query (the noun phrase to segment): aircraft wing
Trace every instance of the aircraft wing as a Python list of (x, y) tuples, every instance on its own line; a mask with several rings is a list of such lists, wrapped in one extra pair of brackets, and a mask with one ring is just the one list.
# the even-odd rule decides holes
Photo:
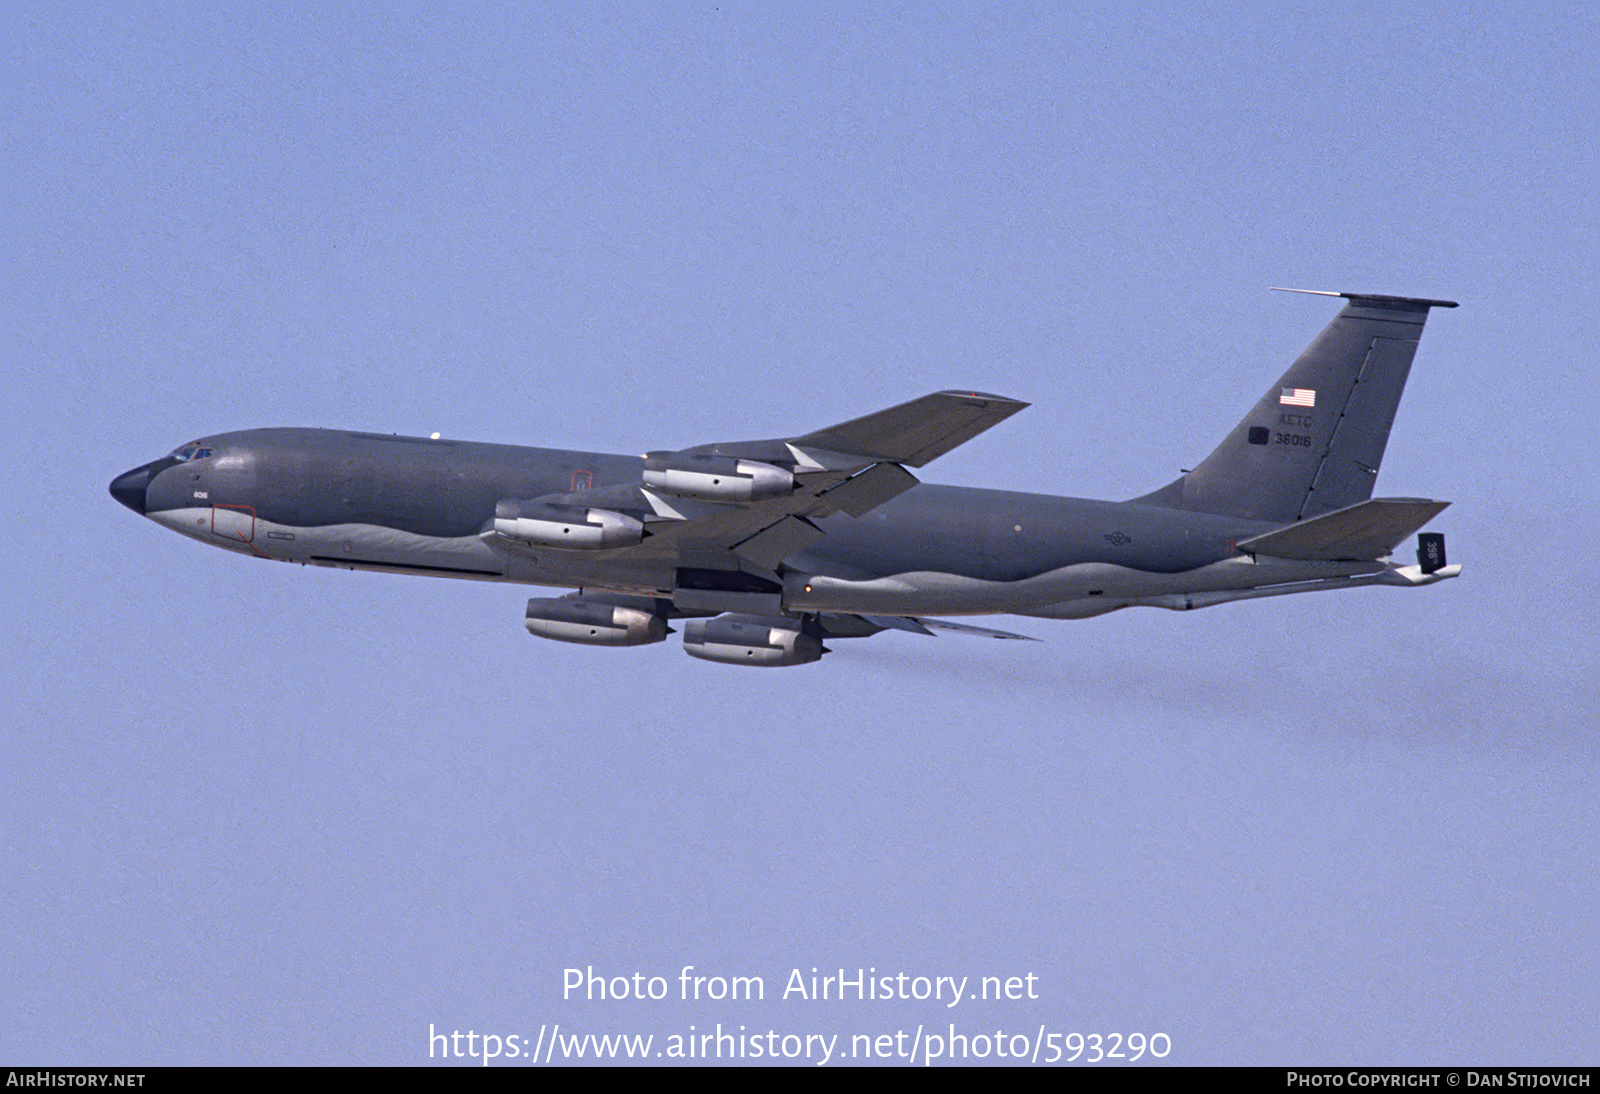
[(937, 631), (1006, 640), (1037, 641), (1028, 635), (927, 617), (905, 617), (868, 615), (856, 617), (878, 628), (899, 630), (931, 636)]
[[(944, 391), (793, 438), (723, 443), (646, 454), (639, 485), (500, 502), (494, 527), (484, 532), (485, 539), (513, 550), (548, 552), (551, 547), (579, 570), (600, 571), (613, 562), (635, 567), (741, 571), (770, 575), (784, 559), (824, 537), (816, 521), (842, 512), (858, 518), (919, 482), (904, 466), (920, 466), (1011, 416), (1028, 404), (1014, 399), (972, 392)], [(571, 550), (560, 538), (541, 538), (550, 529), (566, 524), (573, 545), (591, 531), (583, 546), (600, 549)], [(619, 515), (633, 534), (614, 528)], [(519, 539), (518, 528), (531, 530)]]
[(960, 391), (943, 391), (798, 437), (791, 443), (802, 451), (819, 450), (920, 467), (983, 432), (1024, 408), (1029, 404), (1000, 396)]
[[(744, 502), (715, 502), (672, 494), (643, 485), (502, 501), (480, 538), (499, 549), (538, 556), (545, 568), (569, 573), (572, 584), (605, 587), (620, 579), (626, 588), (644, 584), (665, 592), (674, 570), (745, 571), (770, 575), (783, 559), (824, 537), (816, 521), (840, 512), (858, 516), (917, 484), (918, 479), (894, 463), (876, 462), (859, 469), (793, 471), (791, 488), (782, 495)], [(652, 573), (659, 576), (628, 581), (623, 575)]]
[[(651, 533), (692, 543), (718, 544), (745, 562), (764, 570), (774, 569), (782, 559), (810, 545), (824, 534), (812, 520), (842, 512), (858, 517), (918, 484), (905, 465), (919, 467), (983, 432), (1029, 405), (1016, 399), (974, 392), (944, 391), (789, 439), (707, 445), (667, 456), (691, 461), (701, 457), (746, 459), (770, 464), (793, 476), (793, 491), (731, 507), (719, 504), (717, 511), (682, 505), (677, 499), (647, 487), (644, 492), (657, 517), (684, 522), (679, 529), (652, 522)], [(691, 493), (683, 500), (707, 502)]]
[(1030, 404), (998, 395), (960, 391), (943, 391), (796, 437), (773, 440), (725, 442), (686, 449), (684, 453), (734, 456), (808, 468), (860, 468), (875, 461), (920, 467), (999, 423)]
[(717, 556), (731, 553), (763, 570), (773, 569), (783, 558), (805, 548), (825, 534), (813, 521), (842, 512), (858, 517), (917, 484), (918, 479), (894, 463), (875, 462), (855, 472), (830, 470), (796, 471), (794, 491), (782, 496), (739, 504), (729, 504), (672, 496), (646, 488), (641, 491), (655, 518), (645, 521), (649, 536), (643, 543), (654, 552), (673, 547), (684, 565), (705, 565), (719, 569)]

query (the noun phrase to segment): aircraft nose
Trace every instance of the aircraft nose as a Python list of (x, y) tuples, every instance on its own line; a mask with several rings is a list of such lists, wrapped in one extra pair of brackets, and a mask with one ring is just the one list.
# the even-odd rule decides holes
[(124, 473), (112, 481), (109, 488), (111, 495), (119, 502), (140, 515), (145, 515), (147, 507), (147, 489), (154, 474), (154, 464), (147, 464)]

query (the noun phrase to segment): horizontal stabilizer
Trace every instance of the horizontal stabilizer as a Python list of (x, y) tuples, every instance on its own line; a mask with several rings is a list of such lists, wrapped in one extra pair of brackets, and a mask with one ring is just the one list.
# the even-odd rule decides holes
[(950, 391), (936, 393), (793, 439), (797, 446), (919, 467), (980, 434), (1029, 405), (1018, 400), (978, 393)]
[(1389, 556), (1398, 544), (1427, 523), (1451, 503), (1425, 499), (1382, 498), (1365, 501), (1241, 541), (1237, 545), (1243, 551), (1288, 559), (1322, 561), (1371, 560)]

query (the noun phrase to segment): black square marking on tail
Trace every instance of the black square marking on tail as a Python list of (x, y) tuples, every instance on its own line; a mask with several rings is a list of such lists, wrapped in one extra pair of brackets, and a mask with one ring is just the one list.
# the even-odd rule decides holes
[(1267, 427), (1254, 426), (1249, 428), (1248, 437), (1248, 443), (1255, 445), (1265, 445), (1269, 443), (1270, 432)]
[(1444, 536), (1439, 533), (1422, 533), (1418, 535), (1417, 556), (1419, 567), (1424, 574), (1433, 574), (1447, 565)]

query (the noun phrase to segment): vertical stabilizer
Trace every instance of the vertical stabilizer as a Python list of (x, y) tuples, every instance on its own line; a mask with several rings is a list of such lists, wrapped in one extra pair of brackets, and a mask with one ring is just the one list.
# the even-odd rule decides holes
[(1345, 293), (1318, 293), (1348, 300), (1344, 308), (1220, 445), (1192, 471), (1170, 485), (1137, 501), (1286, 524), (1370, 499), (1397, 408), (1430, 307), (1457, 307), (1450, 301)]

